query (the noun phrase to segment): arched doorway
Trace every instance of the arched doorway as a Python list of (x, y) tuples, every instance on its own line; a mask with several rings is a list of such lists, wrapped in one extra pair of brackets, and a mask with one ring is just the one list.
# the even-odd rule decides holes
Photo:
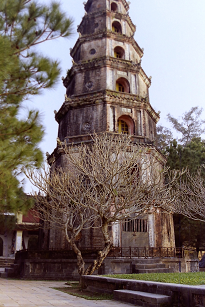
[(32, 235), (29, 237), (28, 244), (28, 250), (38, 250), (38, 235)]
[(0, 256), (3, 256), (3, 240), (0, 236)]
[(121, 33), (122, 35), (122, 28), (120, 22), (116, 21), (115, 20), (112, 24), (112, 31), (116, 33)]
[(116, 3), (114, 2), (112, 2), (111, 5), (111, 11), (116, 12), (118, 9), (118, 7)]
[(130, 87), (129, 83), (127, 79), (120, 77), (122, 78), (119, 78), (116, 82), (116, 91), (128, 93), (130, 92)]
[(118, 133), (134, 135), (134, 123), (131, 117), (130, 117), (126, 115), (122, 115), (122, 116), (118, 118)]
[(117, 58), (124, 59), (124, 55), (125, 53), (123, 48), (119, 46), (118, 46), (114, 48), (114, 57)]

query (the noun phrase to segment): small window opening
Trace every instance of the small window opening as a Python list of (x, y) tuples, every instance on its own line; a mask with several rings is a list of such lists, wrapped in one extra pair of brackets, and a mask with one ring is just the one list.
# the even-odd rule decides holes
[(119, 90), (120, 92), (124, 92), (124, 88), (122, 84), (118, 84), (119, 88)]
[(123, 224), (123, 231), (130, 232), (147, 232), (148, 230), (147, 224), (147, 220), (145, 219), (126, 219)]
[(129, 128), (126, 122), (122, 120), (118, 120), (118, 132), (124, 134), (129, 134)]
[(124, 58), (124, 53), (125, 55), (124, 49), (121, 47), (117, 46), (116, 48), (115, 46), (114, 53), (114, 57), (119, 58)]
[(130, 89), (128, 80), (126, 80), (126, 79), (122, 77), (120, 78), (116, 81), (116, 91), (128, 93), (130, 92)]
[(112, 31), (116, 33), (122, 33), (122, 31), (121, 24), (119, 22), (115, 21), (114, 23), (113, 21), (112, 27)]
[(118, 8), (117, 4), (113, 2), (112, 4), (111, 2), (111, 11), (115, 12), (119, 9)]

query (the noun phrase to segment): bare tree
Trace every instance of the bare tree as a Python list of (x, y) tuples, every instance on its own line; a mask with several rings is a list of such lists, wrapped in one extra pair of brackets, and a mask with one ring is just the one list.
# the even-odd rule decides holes
[(185, 176), (182, 176), (180, 180), (175, 182), (175, 190), (179, 192), (177, 192), (177, 196), (172, 204), (174, 212), (185, 216), (191, 219), (205, 222), (205, 178), (203, 173), (205, 168), (200, 168), (197, 173), (193, 174), (189, 171), (186, 172)]
[[(64, 143), (58, 142), (59, 148), (63, 154), (64, 164), (63, 169), (56, 168), (55, 163), (51, 168), (51, 172), (39, 171), (35, 172), (31, 171), (27, 174), (30, 180), (38, 189), (44, 193), (45, 197), (35, 194), (41, 219), (47, 222), (53, 222), (57, 226), (64, 229), (67, 241), (69, 242), (73, 250), (77, 255), (77, 262), (79, 274), (91, 274), (100, 267), (103, 261), (110, 251), (112, 244), (111, 237), (108, 230), (108, 226), (132, 216), (137, 216), (146, 213), (152, 212), (157, 206), (170, 212), (176, 195), (172, 193), (172, 183), (175, 182), (178, 173), (175, 173), (167, 184), (164, 180), (167, 171), (164, 166), (166, 161), (162, 155), (158, 153), (154, 147), (133, 144), (131, 138), (125, 135), (105, 134), (100, 135), (94, 135), (90, 144), (82, 144), (78, 146), (69, 146)], [(104, 248), (99, 252), (96, 260), (85, 270), (85, 264), (81, 252), (75, 243), (82, 229), (93, 227), (96, 223), (101, 228), (104, 240)]]

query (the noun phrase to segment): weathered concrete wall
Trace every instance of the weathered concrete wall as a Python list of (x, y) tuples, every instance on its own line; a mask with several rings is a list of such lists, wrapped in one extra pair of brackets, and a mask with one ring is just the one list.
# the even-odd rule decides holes
[(148, 232), (128, 232), (122, 231), (122, 246), (133, 247), (149, 247), (149, 237)]
[(88, 134), (96, 132), (96, 133), (104, 131), (106, 131), (106, 113), (107, 109), (105, 104), (96, 104), (94, 105), (88, 106), (81, 108), (81, 107), (70, 110), (64, 117), (60, 123), (59, 126), (59, 131), (58, 136), (62, 142), (63, 140), (64, 142), (64, 138), (68, 136), (70, 137), (79, 135)]
[[(77, 268), (77, 259), (36, 259), (19, 259), (15, 262), (19, 265), (19, 271), (18, 273), (20, 277), (27, 279), (65, 279), (69, 280), (73, 279), (78, 280), (79, 276)], [(133, 270), (133, 266), (138, 262), (139, 258), (130, 258), (126, 257), (122, 258), (115, 258), (107, 257), (104, 261), (102, 267), (94, 274), (131, 274)], [(175, 258), (171, 259), (162, 258), (158, 260), (165, 264), (167, 268), (172, 268), (174, 272), (179, 272), (180, 268), (182, 272), (193, 272), (197, 271), (198, 264), (197, 260), (191, 260), (179, 259)], [(92, 263), (94, 259), (85, 259), (86, 267)]]
[(173, 220), (173, 215), (171, 214), (162, 213), (160, 209), (157, 209), (157, 210), (154, 215), (155, 215), (155, 237), (156, 237), (155, 241), (156, 247), (175, 247), (174, 225)]
[(98, 69), (88, 69), (78, 73), (74, 75), (67, 88), (67, 96), (78, 95), (86, 94), (90, 92), (91, 91), (98, 91), (102, 90), (106, 88), (106, 67), (102, 67)]
[(163, 258), (161, 259), (162, 263), (166, 265), (166, 268), (168, 268), (172, 269), (173, 272), (180, 272), (184, 273), (191, 272), (198, 272), (199, 270), (199, 261), (197, 258), (193, 259), (187, 258), (186, 259), (182, 258)]
[(132, 280), (118, 279), (96, 276), (83, 276), (82, 279), (84, 288), (89, 287), (94, 290), (101, 292), (113, 293), (114, 290), (125, 289), (136, 291), (139, 291), (164, 295), (171, 296), (171, 306), (188, 307), (205, 307), (205, 293), (204, 288), (200, 287), (184, 285), (159, 283), (160, 282), (153, 282)]

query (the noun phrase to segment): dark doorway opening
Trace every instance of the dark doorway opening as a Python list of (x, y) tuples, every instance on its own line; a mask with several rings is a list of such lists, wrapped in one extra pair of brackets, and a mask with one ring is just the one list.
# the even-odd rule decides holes
[(3, 240), (0, 236), (0, 256), (3, 256)]

